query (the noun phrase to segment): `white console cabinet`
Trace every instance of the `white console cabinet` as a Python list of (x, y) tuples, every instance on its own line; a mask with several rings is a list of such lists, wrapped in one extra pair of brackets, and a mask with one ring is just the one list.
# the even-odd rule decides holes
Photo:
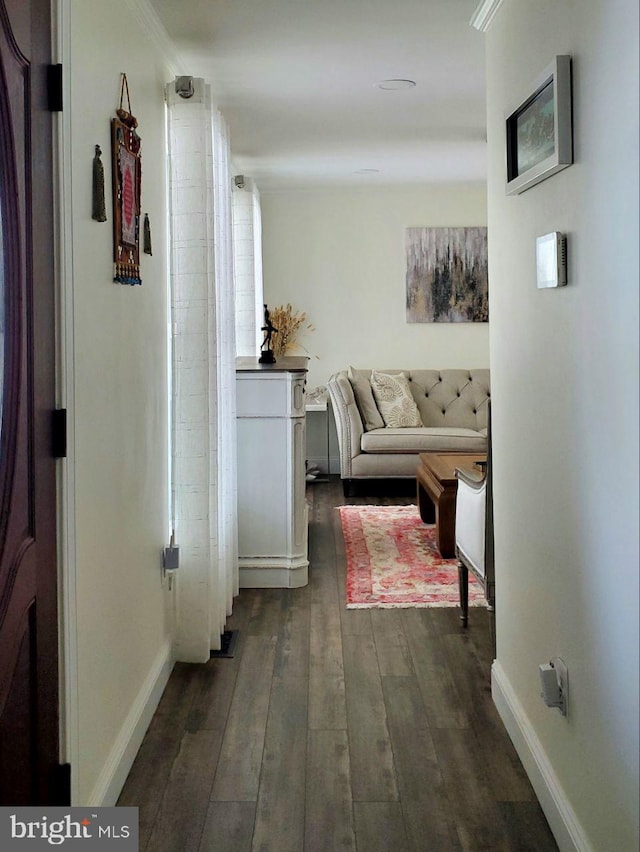
[(305, 385), (308, 359), (303, 357), (281, 357), (272, 365), (263, 365), (253, 358), (238, 358), (236, 364), (238, 462), (238, 514), (239, 586), (245, 588), (303, 587), (308, 581), (307, 529), (308, 523), (305, 493)]

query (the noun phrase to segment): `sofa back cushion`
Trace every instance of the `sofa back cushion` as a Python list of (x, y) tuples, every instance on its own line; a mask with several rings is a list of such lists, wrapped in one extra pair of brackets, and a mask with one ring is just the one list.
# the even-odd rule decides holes
[(351, 384), (358, 410), (362, 419), (364, 430), (369, 431), (375, 429), (384, 427), (385, 424), (374, 399), (370, 382), (371, 370), (359, 370), (349, 367), (348, 374), (348, 378)]
[(465, 428), (480, 431), (487, 428), (487, 403), (490, 396), (489, 369), (465, 370), (450, 370), (418, 370), (404, 371), (408, 374), (411, 391), (418, 408), (423, 424), (428, 427), (447, 426)]

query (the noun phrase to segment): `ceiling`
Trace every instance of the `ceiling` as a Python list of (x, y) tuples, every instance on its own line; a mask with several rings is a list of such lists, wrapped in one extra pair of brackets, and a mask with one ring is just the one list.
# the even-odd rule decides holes
[[(478, 0), (188, 0), (150, 0), (179, 54), (185, 73), (209, 80), (217, 103), (230, 128), (234, 167), (265, 189), (334, 185), (366, 185), (485, 180), (485, 138), (484, 36), (468, 25)], [(379, 81), (396, 78), (414, 80), (416, 87), (389, 92), (378, 88)]]

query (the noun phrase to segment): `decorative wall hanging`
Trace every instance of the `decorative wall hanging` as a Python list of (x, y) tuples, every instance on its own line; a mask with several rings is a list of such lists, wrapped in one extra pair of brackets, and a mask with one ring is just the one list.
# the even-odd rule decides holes
[(103, 222), (107, 221), (105, 200), (104, 169), (101, 159), (102, 152), (100, 146), (96, 144), (93, 166), (92, 219), (99, 222)]
[[(141, 284), (139, 259), (141, 172), (141, 140), (137, 132), (137, 119), (132, 115), (126, 74), (122, 74), (120, 98), (120, 106), (116, 111), (116, 117), (112, 119), (113, 202), (114, 238), (114, 281), (132, 285)], [(127, 111), (123, 106), (125, 91), (127, 100)]]
[(454, 322), (488, 322), (487, 231), (487, 227), (466, 228), (407, 228), (406, 235), (407, 269), (406, 280), (406, 315), (408, 323)]
[(145, 213), (143, 228), (143, 252), (151, 256), (152, 254), (152, 249), (151, 234), (149, 216)]

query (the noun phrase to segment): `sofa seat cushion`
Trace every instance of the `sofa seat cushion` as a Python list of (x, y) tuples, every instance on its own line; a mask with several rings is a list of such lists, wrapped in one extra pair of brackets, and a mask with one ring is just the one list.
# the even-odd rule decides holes
[(387, 427), (382, 429), (376, 429), (363, 434), (361, 440), (361, 451), (367, 453), (417, 453), (430, 451), (451, 452), (486, 452), (486, 436), (472, 429), (451, 427), (415, 427), (393, 428)]

